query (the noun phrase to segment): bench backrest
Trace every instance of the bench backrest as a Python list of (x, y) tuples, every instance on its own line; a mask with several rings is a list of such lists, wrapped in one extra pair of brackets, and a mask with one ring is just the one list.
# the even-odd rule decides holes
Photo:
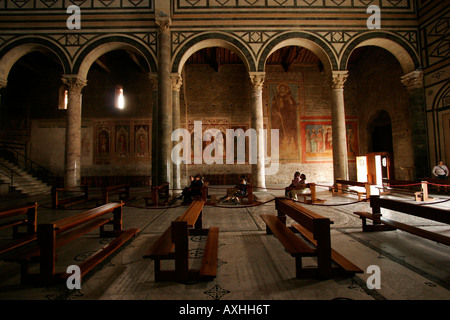
[(338, 179), (337, 178), (336, 183), (341, 184), (356, 186), (365, 187), (367, 183), (357, 181), (343, 180)]
[(74, 215), (57, 221), (53, 223), (55, 229), (60, 233), (80, 225), (88, 221), (95, 219), (95, 218), (108, 213), (114, 210), (121, 208), (125, 204), (121, 202), (113, 202), (106, 204), (87, 211), (82, 212)]
[(401, 212), (423, 218), (444, 223), (450, 224), (450, 210), (446, 210), (442, 209), (425, 206), (418, 205), (410, 203), (388, 199), (381, 198), (377, 195), (370, 197), (370, 206), (372, 207), (373, 213), (381, 213), (380, 208), (383, 208)]
[(22, 214), (26, 214), (29, 210), (33, 208), (36, 210), (38, 206), (38, 203), (34, 203), (29, 205), (11, 208), (1, 209), (0, 212), (0, 218), (6, 218), (17, 215)]
[(206, 201), (200, 200), (194, 200), (186, 211), (177, 221), (182, 221), (187, 222), (188, 227), (193, 227), (195, 224), (203, 209), (205, 202)]
[(280, 212), (287, 215), (300, 224), (308, 230), (313, 233), (316, 238), (318, 233), (325, 229), (329, 228), (331, 222), (330, 219), (313, 212), (289, 199), (281, 198), (276, 198), (276, 208), (280, 214)]

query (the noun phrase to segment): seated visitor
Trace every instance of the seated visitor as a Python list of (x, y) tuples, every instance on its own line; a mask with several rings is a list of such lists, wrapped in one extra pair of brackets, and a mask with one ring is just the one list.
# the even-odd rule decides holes
[(304, 194), (308, 192), (308, 189), (306, 185), (306, 176), (303, 174), (300, 175), (300, 180), (297, 186), (294, 187), (296, 188), (291, 189), (289, 193), (289, 197), (295, 200), (298, 200), (297, 194)]
[(227, 201), (231, 199), (236, 203), (234, 204), (239, 204), (240, 202), (240, 197), (246, 196), (247, 194), (247, 183), (245, 177), (246, 176), (241, 176), (239, 183), (232, 189), (230, 190), (229, 191), (227, 195), (221, 198), (220, 198), (218, 202), (221, 203)]
[(289, 193), (293, 188), (297, 187), (297, 186), (300, 182), (300, 172), (296, 171), (294, 175), (294, 178), (289, 186), (285, 188), (285, 196), (288, 197), (289, 197)]
[(201, 176), (198, 174), (193, 177), (193, 179), (189, 187), (184, 190), (183, 189), (184, 196), (183, 194), (184, 199), (183, 203), (188, 203), (192, 202), (192, 198), (197, 196), (201, 196), (202, 195), (202, 191), (203, 181), (201, 180)]

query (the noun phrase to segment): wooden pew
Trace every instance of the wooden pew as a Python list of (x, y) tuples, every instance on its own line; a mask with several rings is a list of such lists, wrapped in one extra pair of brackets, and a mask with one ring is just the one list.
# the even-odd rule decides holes
[[(52, 209), (64, 209), (73, 205), (85, 202), (89, 200), (88, 186), (79, 186), (75, 187), (63, 188), (52, 187), (51, 193), (52, 197)], [(71, 193), (71, 196), (66, 196)], [(73, 195), (76, 193), (78, 195)]]
[[(260, 214), (261, 218), (265, 221), (268, 234), (274, 234), (283, 245), (288, 253), (295, 258), (296, 272), (296, 278), (314, 277), (322, 279), (330, 278), (334, 276), (345, 275), (352, 275), (355, 273), (361, 273), (364, 271), (358, 267), (334, 250), (331, 247), (330, 224), (332, 223), (328, 218), (321, 216), (303, 207), (289, 199), (283, 198), (276, 198), (276, 208), (278, 216), (267, 214)], [(317, 268), (302, 268), (302, 257), (317, 257)], [(286, 226), (286, 216), (290, 217), (296, 222), (290, 228)], [(300, 233), (302, 237), (297, 236), (295, 233)]]
[[(315, 183), (308, 183), (305, 185), (306, 189), (309, 189), (309, 192), (302, 193), (298, 193), (296, 194), (297, 198), (299, 197), (303, 197), (303, 202), (306, 203), (310, 204), (313, 203), (324, 203), (325, 201), (326, 200), (319, 199), (317, 198), (316, 185)], [(285, 188), (288, 190), (290, 190), (290, 188)], [(307, 199), (307, 197), (310, 197), (310, 199)], [(294, 200), (296, 200), (295, 197)]]
[[(380, 196), (371, 196), (370, 201), (370, 205), (372, 208), (372, 213), (366, 212), (353, 212), (361, 218), (362, 222), (362, 228), (363, 232), (397, 230), (396, 229), (402, 230), (433, 241), (447, 245), (450, 245), (450, 237), (406, 224), (390, 219), (382, 217), (381, 208), (387, 209), (443, 223), (450, 224), (450, 211), (442, 209), (425, 206), (389, 199), (380, 198)], [(372, 225), (367, 224), (367, 220), (372, 220)]]
[[(12, 241), (0, 246), (0, 254), (8, 252), (36, 240), (37, 236), (37, 210), (38, 204), (34, 203), (25, 206), (3, 209), (0, 212), (0, 219), (6, 219), (6, 221), (0, 224), (0, 229), (12, 227)], [(25, 227), (27, 231), (20, 231), (19, 227)], [(23, 216), (14, 220), (9, 218), (17, 216)]]
[[(57, 249), (85, 234), (98, 228), (100, 229), (100, 237), (114, 237), (115, 239), (90, 258), (84, 261), (79, 265), (82, 277), (139, 232), (139, 229), (134, 229), (122, 230), (122, 211), (123, 203), (112, 202), (90, 210), (79, 213), (52, 223), (38, 224), (37, 229), (37, 244), (6, 257), (4, 261), (11, 261), (21, 263), (21, 284), (38, 283), (42, 285), (48, 285), (65, 278), (71, 275), (56, 272), (56, 263)], [(33, 274), (29, 272), (30, 263), (39, 263), (39, 274)], [(112, 230), (104, 230), (107, 225), (111, 226)], [(104, 216), (110, 213), (112, 216), (106, 217)]]
[(443, 193), (448, 193), (450, 188), (450, 181), (448, 180), (437, 179), (429, 178), (428, 178), (424, 180), (427, 182), (428, 182), (429, 189), (435, 189), (439, 194), (441, 191), (441, 187)]
[(421, 185), (420, 183), (415, 181), (403, 180), (383, 179), (383, 187), (376, 187), (380, 190), (379, 195), (393, 195), (398, 194), (396, 195), (410, 196), (417, 201), (420, 201)]
[[(358, 201), (365, 200), (365, 201), (369, 201), (370, 197), (370, 183), (366, 183), (362, 182), (346, 180), (336, 179), (336, 184), (332, 189), (333, 196), (335, 194), (343, 195), (345, 193), (352, 193), (357, 195), (358, 199)], [(351, 187), (357, 187), (354, 189), (348, 188)]]
[(130, 197), (130, 185), (126, 184), (120, 184), (122, 185), (104, 186), (101, 190), (102, 194), (101, 198), (97, 198), (97, 205), (99, 205), (99, 200), (102, 204), (106, 204), (110, 202), (110, 196), (113, 194), (118, 194), (119, 196), (119, 200), (124, 201), (129, 201), (135, 198), (136, 197)]
[[(144, 256), (144, 258), (150, 258), (154, 260), (155, 272), (155, 281), (177, 281), (183, 283), (191, 281), (211, 280), (216, 277), (217, 265), (218, 239), (219, 230), (218, 227), (211, 227), (207, 229), (202, 228), (202, 212), (205, 202), (202, 200), (194, 200), (182, 216), (178, 217), (152, 245)], [(189, 269), (189, 235), (203, 235), (207, 236), (203, 257), (200, 269)], [(172, 270), (161, 270), (161, 260), (175, 260), (175, 268)]]
[(164, 183), (164, 184), (151, 187), (151, 196), (149, 197), (144, 197), (146, 205), (147, 206), (157, 206), (161, 203), (162, 205), (166, 205), (170, 202), (169, 183)]

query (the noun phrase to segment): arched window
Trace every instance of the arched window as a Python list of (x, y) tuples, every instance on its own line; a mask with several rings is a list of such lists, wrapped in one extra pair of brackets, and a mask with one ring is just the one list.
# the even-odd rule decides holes
[(68, 90), (65, 85), (61, 85), (59, 89), (59, 98), (58, 109), (61, 110), (65, 110), (67, 109), (68, 101)]
[(117, 85), (115, 91), (115, 108), (120, 109), (124, 109), (125, 105), (124, 92), (123, 86), (119, 85)]

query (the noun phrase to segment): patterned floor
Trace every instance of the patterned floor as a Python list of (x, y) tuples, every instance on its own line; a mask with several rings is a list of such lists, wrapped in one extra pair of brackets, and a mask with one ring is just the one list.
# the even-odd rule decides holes
[[(294, 259), (286, 253), (276, 238), (265, 233), (265, 224), (258, 215), (265, 213), (275, 214), (273, 196), (281, 196), (283, 192), (275, 187), (265, 192), (257, 192), (258, 201), (263, 204), (256, 206), (238, 206), (231, 204), (204, 207), (203, 216), (203, 227), (219, 226), (218, 276), (212, 281), (183, 284), (172, 282), (155, 282), (153, 260), (143, 258), (143, 254), (172, 221), (186, 209), (177, 202), (173, 208), (151, 209), (145, 206), (142, 196), (146, 190), (136, 190), (137, 199), (124, 208), (124, 228), (140, 228), (140, 233), (122, 249), (84, 278), (80, 290), (69, 290), (63, 285), (47, 287), (20, 286), (19, 281), (19, 264), (0, 262), (0, 300), (14, 299), (41, 300), (229, 300), (334, 300), (341, 299), (364, 300), (450, 300), (450, 248), (400, 231), (361, 233), (361, 220), (354, 215), (352, 211), (371, 211), (367, 202), (357, 202), (354, 196), (334, 196), (327, 190), (320, 191), (318, 196), (326, 201), (322, 204), (304, 206), (331, 219), (332, 247), (364, 270), (373, 265), (379, 266), (381, 271), (381, 289), (369, 290), (366, 282), (370, 273), (358, 274), (349, 278), (336, 278), (328, 280), (295, 279)], [(92, 232), (66, 246), (58, 257), (59, 268), (82, 261), (107, 244), (112, 239), (99, 239), (96, 232)], [(86, 203), (70, 210), (50, 210), (48, 197), (43, 197), (39, 202), (39, 221), (50, 221), (83, 211), (96, 203)], [(450, 235), (450, 226), (391, 212), (383, 212), (389, 217)], [(190, 238), (190, 261), (192, 266), (199, 265), (202, 256), (205, 237)], [(436, 206), (450, 209), (450, 202), (444, 196), (436, 200)], [(305, 258), (303, 266), (315, 266), (315, 259)], [(0, 239), (5, 242), (9, 235), (2, 232)], [(15, 199), (18, 203), (24, 199)]]

